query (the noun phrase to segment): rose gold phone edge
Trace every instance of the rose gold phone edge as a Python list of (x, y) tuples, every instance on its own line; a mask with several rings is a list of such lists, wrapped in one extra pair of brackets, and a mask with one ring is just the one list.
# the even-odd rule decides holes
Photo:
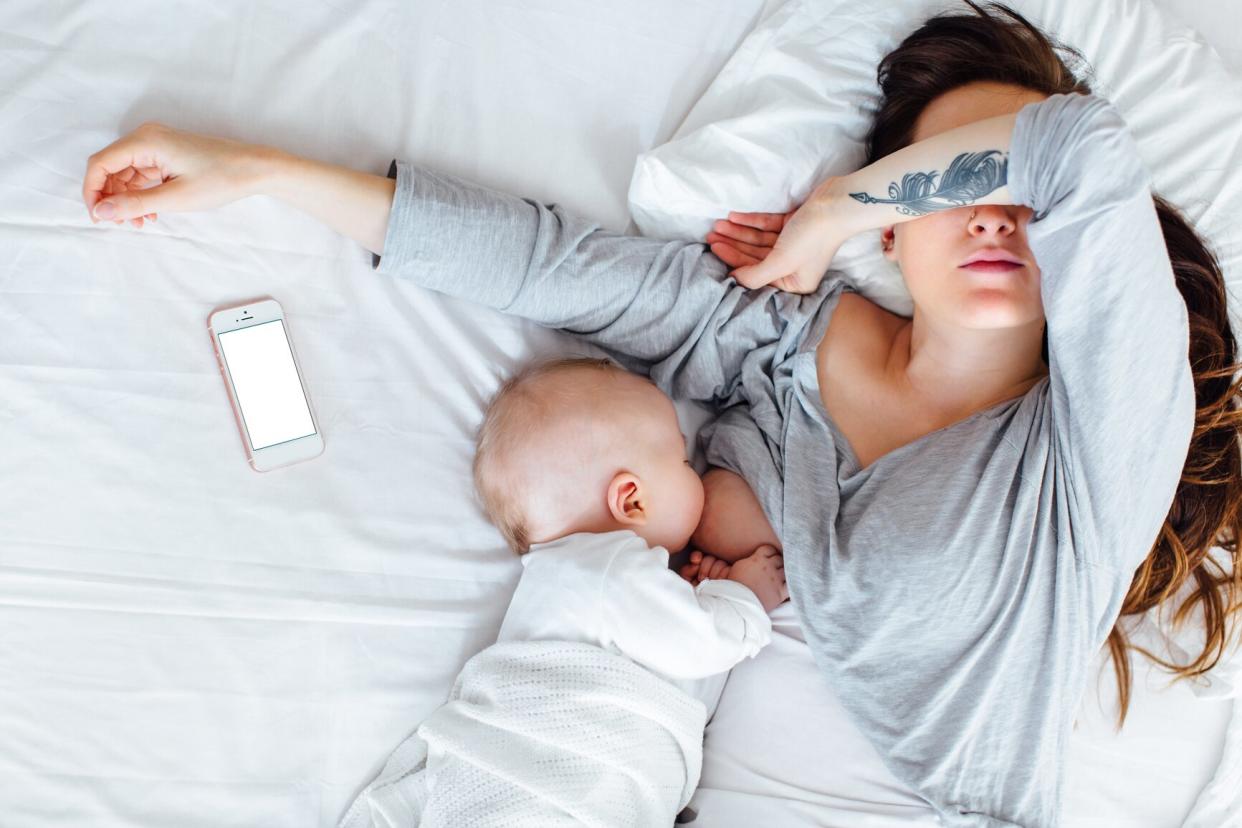
[(233, 392), (231, 383), (219, 345), (217, 332), (211, 323), (216, 314), (268, 301), (274, 302), (280, 310), (279, 319), (283, 322), (286, 318), (282, 305), (273, 297), (266, 295), (245, 301), (216, 307), (209, 311), (206, 324), (216, 359), (219, 373), (226, 390), (237, 429), (250, 467), (258, 474), (289, 466), (315, 458), (323, 453), (325, 445), (314, 406), (306, 389), (299, 359), (287, 326), (283, 327), (314, 430), (314, 436), (319, 437), (319, 452), (303, 457), (298, 457), (276, 465), (260, 468), (256, 464), (256, 457), (243, 423), (239, 404)]

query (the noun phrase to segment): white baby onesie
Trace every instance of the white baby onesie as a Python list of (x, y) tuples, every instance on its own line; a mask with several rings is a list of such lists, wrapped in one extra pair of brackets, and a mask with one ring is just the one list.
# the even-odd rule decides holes
[(650, 547), (631, 531), (598, 534), (579, 534), (535, 546), (522, 558), (523, 573), (496, 643), (470, 659), (454, 684), (449, 701), (431, 715), (395, 751), (376, 780), (362, 792), (341, 821), (341, 828), (495, 826), (669, 826), (697, 788), (701, 770), (703, 724), (715, 708), (729, 668), (755, 654), (771, 639), (771, 621), (752, 590), (729, 580), (706, 581), (695, 588), (668, 569), (668, 551)]
[(771, 640), (771, 622), (758, 599), (748, 587), (731, 580), (708, 580), (694, 587), (668, 568), (669, 552), (661, 547), (652, 547), (630, 530), (601, 533), (579, 533), (533, 547), (522, 557), (523, 573), (499, 633), (499, 641), (555, 640), (588, 643), (627, 657), (704, 702), (710, 719), (723, 686), (726, 672), (741, 660), (753, 656)]

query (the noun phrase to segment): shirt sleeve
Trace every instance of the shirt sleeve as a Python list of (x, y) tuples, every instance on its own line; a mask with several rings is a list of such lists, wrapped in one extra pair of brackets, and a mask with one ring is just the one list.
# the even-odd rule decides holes
[(727, 276), (727, 267), (702, 244), (616, 234), (554, 205), (545, 205), (402, 162), (394, 162), (396, 185), (382, 257), (374, 259), (379, 272), (411, 280), (427, 288), (573, 333), (601, 346), (626, 367), (648, 373), (664, 391), (680, 399), (727, 401), (737, 387), (743, 359), (781, 340), (797, 336), (818, 301), (817, 295), (797, 296), (770, 289), (747, 291)]
[(1112, 105), (1097, 96), (1057, 95), (1023, 108), (1017, 117), (1011, 149), (1009, 185), (1016, 201), (1033, 209), (1028, 242), (1041, 270), (1041, 291), (1047, 323), (1052, 438), (1062, 476), (1070, 485), (1069, 515), (1077, 551), (1090, 561), (1130, 571), (1147, 555), (1168, 512), (1185, 461), (1194, 420), (1194, 392), (1188, 357), (1188, 320), (1185, 304), (1177, 288), (1152, 198), (1150, 178), (1125, 123)]
[(658, 673), (676, 679), (693, 679), (722, 673), (744, 659), (755, 655), (771, 639), (771, 621), (755, 594), (742, 584), (727, 580), (705, 581), (696, 588), (667, 568), (667, 552), (649, 549), (640, 539), (634, 539), (615, 555), (603, 581), (603, 637), (629, 658)]

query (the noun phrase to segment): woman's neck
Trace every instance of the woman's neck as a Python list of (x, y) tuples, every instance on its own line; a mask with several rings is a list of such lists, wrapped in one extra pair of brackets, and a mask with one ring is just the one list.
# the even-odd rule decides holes
[(1015, 329), (975, 330), (931, 322), (916, 312), (915, 317), (898, 329), (891, 348), (886, 371), (900, 388), (937, 417), (951, 422), (1023, 394), (1048, 372), (1042, 358), (1043, 319)]

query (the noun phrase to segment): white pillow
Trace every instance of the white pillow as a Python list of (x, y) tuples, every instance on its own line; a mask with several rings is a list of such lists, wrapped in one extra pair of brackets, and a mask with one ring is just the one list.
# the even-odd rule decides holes
[[(747, 37), (669, 142), (639, 157), (629, 193), (631, 213), (643, 234), (701, 241), (713, 222), (733, 210), (778, 212), (802, 202), (819, 179), (856, 170), (865, 162), (864, 141), (880, 95), (875, 73), (880, 59), (933, 13), (967, 6), (931, 0), (891, 0), (882, 4), (843, 0), (790, 0)], [(1159, 193), (1183, 209), (1216, 250), (1234, 294), (1242, 277), (1235, 225), (1242, 212), (1242, 90), (1214, 50), (1191, 29), (1170, 23), (1148, 0), (1015, 0), (1008, 4), (1053, 37), (1080, 50), (1091, 66), (1093, 90), (1117, 105), (1135, 135)], [(898, 270), (879, 254), (878, 230), (847, 242), (833, 263), (869, 298), (897, 313), (910, 314), (911, 304)]]

